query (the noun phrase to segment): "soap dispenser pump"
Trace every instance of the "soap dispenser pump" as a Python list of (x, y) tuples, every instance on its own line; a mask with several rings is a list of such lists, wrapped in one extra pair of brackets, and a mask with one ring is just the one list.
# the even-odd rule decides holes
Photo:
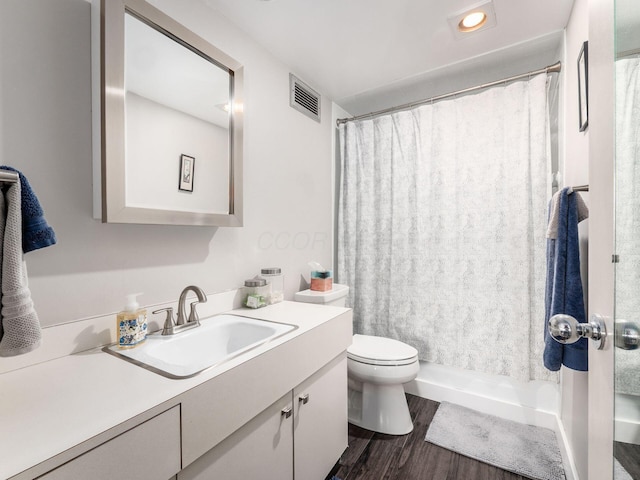
[(116, 331), (118, 339), (118, 344), (119, 348), (133, 348), (146, 340), (147, 330), (147, 314), (146, 309), (140, 309), (136, 297), (142, 293), (131, 294), (126, 295), (126, 303), (123, 311), (117, 314), (117, 326)]

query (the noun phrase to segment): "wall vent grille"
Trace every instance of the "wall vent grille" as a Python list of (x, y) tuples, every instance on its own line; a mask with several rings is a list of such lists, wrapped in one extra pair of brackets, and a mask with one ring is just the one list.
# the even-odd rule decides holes
[(290, 74), (290, 106), (320, 123), (320, 104), (321, 96), (298, 78), (292, 74)]

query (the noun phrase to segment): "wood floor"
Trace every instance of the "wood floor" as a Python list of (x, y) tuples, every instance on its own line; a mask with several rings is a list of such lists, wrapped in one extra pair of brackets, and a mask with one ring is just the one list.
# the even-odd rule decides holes
[(640, 479), (640, 446), (637, 445), (619, 442), (614, 442), (614, 455), (633, 479)]
[(334, 469), (332, 474), (343, 480), (506, 480), (523, 480), (527, 478), (469, 458), (429, 443), (424, 440), (427, 430), (439, 403), (411, 395), (407, 395), (410, 412), (414, 423), (414, 431), (404, 436), (393, 436), (371, 432), (349, 424), (349, 446)]

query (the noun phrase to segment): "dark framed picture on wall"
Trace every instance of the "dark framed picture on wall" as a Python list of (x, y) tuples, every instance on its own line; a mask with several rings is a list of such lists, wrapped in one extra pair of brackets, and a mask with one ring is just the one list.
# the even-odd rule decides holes
[(585, 131), (588, 125), (588, 43), (586, 40), (583, 44), (579, 54), (577, 62), (578, 72), (578, 86), (579, 102), (578, 106), (579, 110), (579, 132)]
[(195, 158), (187, 155), (182, 154), (180, 158), (179, 183), (179, 190), (193, 192), (194, 178), (194, 170)]

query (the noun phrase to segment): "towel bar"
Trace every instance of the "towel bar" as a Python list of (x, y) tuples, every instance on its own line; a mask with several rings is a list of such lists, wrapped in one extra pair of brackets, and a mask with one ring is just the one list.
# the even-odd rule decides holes
[(0, 182), (4, 182), (15, 183), (19, 181), (19, 177), (17, 173), (4, 170), (0, 169)]

